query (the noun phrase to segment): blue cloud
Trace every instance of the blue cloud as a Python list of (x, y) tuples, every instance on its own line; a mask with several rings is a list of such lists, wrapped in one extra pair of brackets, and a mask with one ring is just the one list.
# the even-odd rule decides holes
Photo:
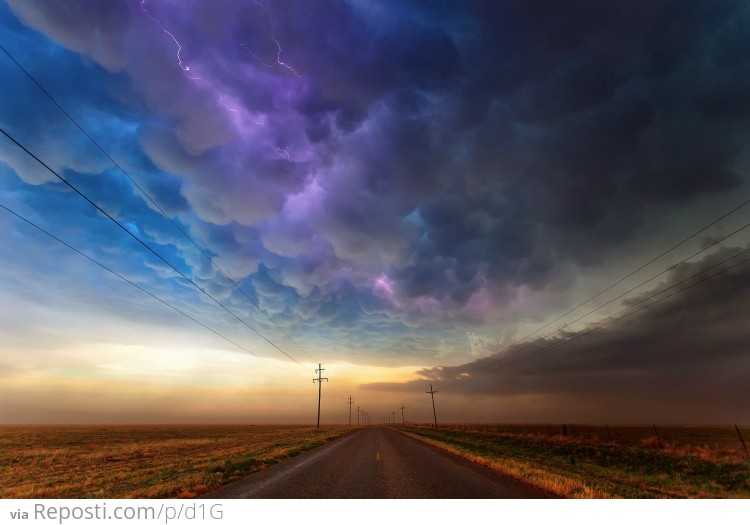
[[(59, 101), (170, 217), (166, 218), (6, 57), (0, 57), (4, 85), (0, 124), (212, 294), (241, 309), (264, 330), (278, 332), (235, 287), (233, 280), (287, 332), (308, 335), (314, 345), (343, 340), (354, 353), (437, 355), (430, 337), (459, 343), (466, 328), (516, 322), (517, 311), (509, 305), (528, 290), (560, 298), (579, 274), (605, 267), (620, 247), (646, 233), (644, 217), (668, 206), (686, 210), (696, 199), (739, 191), (746, 186), (747, 105), (742, 97), (750, 83), (745, 55), (747, 10), (731, 1), (721, 10), (699, 1), (677, 11), (649, 6), (546, 9), (534, 2), (397, 4), (385, 9), (334, 1), (317, 3), (315, 8), (224, 0), (214, 10), (192, 1), (177, 7), (147, 3), (148, 15), (135, 2), (113, 2), (94, 10), (86, 1), (68, 2), (65, 8), (44, 2), (14, 0), (0, 7), (9, 52)], [(187, 305), (202, 296), (6, 141), (2, 141), (0, 185), (8, 202), (118, 269)], [(229, 280), (170, 222), (171, 218), (230, 276)], [(181, 42), (180, 55), (163, 27)], [(225, 315), (205, 309), (213, 319)]]

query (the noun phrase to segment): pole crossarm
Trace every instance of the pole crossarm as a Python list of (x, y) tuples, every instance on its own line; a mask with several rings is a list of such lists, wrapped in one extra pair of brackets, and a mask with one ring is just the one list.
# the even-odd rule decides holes
[(327, 383), (328, 379), (321, 376), (322, 372), (326, 369), (322, 369), (322, 364), (319, 364), (319, 368), (314, 371), (318, 373), (318, 377), (313, 379), (313, 383), (318, 382), (319, 390), (318, 403), (317, 424), (318, 429), (320, 425), (320, 408), (321, 404), (322, 382), (325, 380)]
[(436, 415), (434, 398), (434, 394), (438, 393), (438, 391), (434, 390), (432, 384), (430, 384), (430, 390), (426, 392), (426, 393), (431, 395), (432, 401), (433, 412), (434, 420), (434, 426), (437, 427)]
[(351, 416), (352, 408), (353, 400), (352, 402), (352, 398), (351, 394), (348, 398), (347, 404), (349, 405), (349, 416), (348, 425), (351, 426)]

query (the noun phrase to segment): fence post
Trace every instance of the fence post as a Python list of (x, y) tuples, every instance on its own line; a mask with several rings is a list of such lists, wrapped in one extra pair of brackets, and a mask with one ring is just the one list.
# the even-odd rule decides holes
[(736, 424), (734, 426), (742, 444), (743, 448), (745, 452), (746, 458), (750, 458), (750, 456), (748, 453), (748, 449), (745, 442), (740, 430)]
[(612, 438), (608, 424), (605, 423), (605, 425), (607, 432), (608, 438), (611, 442)]
[(574, 424), (570, 424), (571, 431), (571, 435), (574, 439), (576, 437), (575, 434)]
[(653, 427), (656, 438), (657, 436), (657, 440), (659, 447), (660, 448), (664, 448), (663, 445), (663, 444), (659, 435), (656, 427), (654, 423)]
[(548, 433), (549, 437), (552, 437), (552, 434), (550, 424), (547, 424)]

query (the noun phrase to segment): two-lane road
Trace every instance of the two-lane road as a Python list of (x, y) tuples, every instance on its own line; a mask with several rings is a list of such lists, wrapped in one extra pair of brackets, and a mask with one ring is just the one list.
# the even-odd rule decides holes
[(436, 449), (384, 427), (369, 427), (354, 432), (340, 439), (239, 481), (225, 486), (206, 496), (216, 498), (487, 498), (529, 498), (552, 497), (548, 493)]

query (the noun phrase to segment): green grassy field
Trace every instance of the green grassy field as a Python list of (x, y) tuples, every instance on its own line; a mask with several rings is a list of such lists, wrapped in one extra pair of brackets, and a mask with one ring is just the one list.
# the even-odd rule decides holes
[(155, 498), (192, 497), (323, 444), (350, 431), (349, 427), (337, 426), (322, 427), (253, 425), (243, 426), (50, 426), (0, 427), (0, 498)]
[[(575, 427), (553, 432), (551, 426), (520, 426), (452, 425), (453, 428), (407, 427), (400, 430), (414, 437), (565, 497), (684, 498), (750, 498), (750, 465), (733, 427), (661, 427), (659, 440), (651, 427), (611, 427), (608, 436), (604, 427)], [(734, 440), (729, 439), (734, 431)]]

